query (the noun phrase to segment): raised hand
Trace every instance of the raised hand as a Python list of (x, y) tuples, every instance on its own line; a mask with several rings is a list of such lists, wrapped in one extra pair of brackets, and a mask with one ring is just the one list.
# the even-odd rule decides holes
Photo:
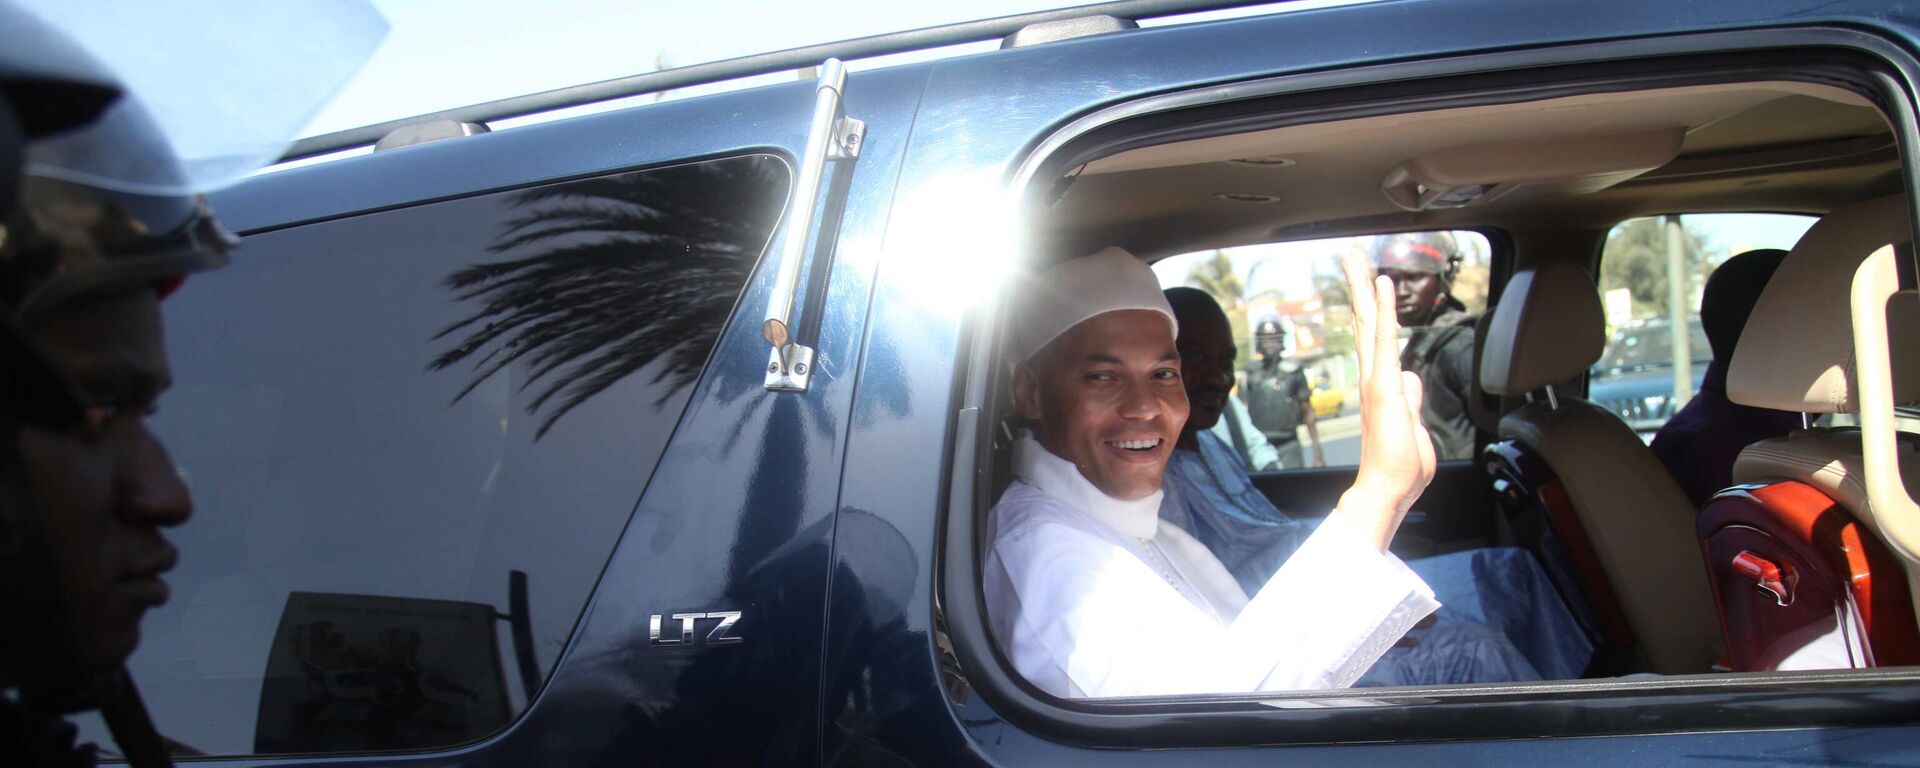
[(1375, 538), (1384, 552), (1409, 508), (1434, 477), (1436, 462), (1434, 445), (1420, 417), (1423, 389), (1418, 375), (1400, 370), (1393, 285), (1388, 278), (1375, 275), (1372, 267), (1359, 257), (1350, 255), (1343, 262), (1355, 320), (1354, 340), (1360, 363), (1361, 458), (1355, 482), (1342, 496), (1336, 513), (1347, 523)]

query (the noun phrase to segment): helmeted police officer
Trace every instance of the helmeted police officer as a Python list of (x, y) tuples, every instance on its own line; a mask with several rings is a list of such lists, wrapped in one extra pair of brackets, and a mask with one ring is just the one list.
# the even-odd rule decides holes
[[(91, 765), (94, 748), (78, 745), (67, 714), (98, 709), (125, 758), (135, 766), (169, 765), (169, 753), (187, 749), (160, 737), (123, 666), (138, 642), (142, 615), (169, 598), (162, 576), (181, 557), (162, 534), (192, 514), (188, 490), (144, 420), (171, 381), (158, 304), (191, 273), (223, 265), (237, 241), (215, 221), (199, 193), (237, 180), (275, 158), (366, 60), (387, 30), (383, 17), (362, 2), (330, 2), (323, 11), (265, 4), (203, 8), (130, 4), (110, 15), (56, 0), (0, 0), (0, 764)], [(169, 46), (147, 43), (164, 34)]]
[[(189, 273), (223, 264), (234, 240), (219, 227), (197, 196), (163, 192), (173, 160), (167, 141), (110, 75), (57, 30), (9, 4), (0, 7), (0, 198), (0, 397), (0, 749), (10, 765), (88, 765), (94, 760), (92, 746), (75, 746), (74, 729), (60, 718), (70, 713), (97, 708), (111, 728), (124, 756), (137, 765), (167, 765), (168, 751), (152, 725), (122, 665), (137, 643), (141, 615), (168, 599), (163, 574), (179, 557), (160, 530), (184, 522), (192, 511), (188, 493), (162, 447), (145, 426), (145, 416), (170, 380), (157, 303)], [(155, 194), (112, 189), (110, 178), (137, 178)]]
[(1298, 433), (1299, 426), (1305, 426), (1312, 446), (1315, 467), (1326, 466), (1311, 402), (1311, 389), (1301, 365), (1284, 357), (1284, 330), (1279, 318), (1267, 317), (1256, 322), (1254, 330), (1256, 353), (1248, 372), (1244, 396), (1250, 419), (1279, 453), (1281, 468), (1297, 468), (1305, 466)]
[(1369, 247), (1370, 260), (1379, 274), (1389, 277), (1396, 287), (1396, 316), (1406, 338), (1401, 358), (1402, 369), (1419, 374), (1426, 388), (1421, 415), (1441, 460), (1471, 458), (1475, 436), (1468, 409), (1471, 388), (1474, 315), (1449, 292), (1462, 260), (1456, 243), (1447, 232), (1428, 232), (1387, 235), (1375, 238)]

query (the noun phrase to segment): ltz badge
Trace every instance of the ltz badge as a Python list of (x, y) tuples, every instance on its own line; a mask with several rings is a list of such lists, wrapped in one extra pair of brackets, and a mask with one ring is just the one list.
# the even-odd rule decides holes
[(649, 621), (649, 647), (695, 646), (696, 630), (696, 621), (709, 620), (716, 622), (698, 645), (720, 646), (743, 643), (743, 638), (732, 633), (741, 616), (741, 611), (717, 611), (701, 613), (671, 613), (670, 618), (678, 623), (678, 632), (663, 636), (663, 615), (651, 614)]

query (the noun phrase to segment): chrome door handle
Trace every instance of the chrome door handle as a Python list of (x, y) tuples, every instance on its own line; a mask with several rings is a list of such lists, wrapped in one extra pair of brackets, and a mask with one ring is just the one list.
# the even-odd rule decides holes
[(771, 346), (765, 381), (766, 390), (806, 392), (813, 372), (815, 350), (792, 337), (792, 311), (799, 284), (800, 267), (812, 238), (812, 216), (828, 161), (856, 159), (865, 133), (865, 122), (841, 114), (846, 68), (839, 59), (826, 59), (822, 64), (816, 91), (816, 103), (786, 219), (791, 223), (782, 251), (776, 279), (763, 324), (763, 337)]

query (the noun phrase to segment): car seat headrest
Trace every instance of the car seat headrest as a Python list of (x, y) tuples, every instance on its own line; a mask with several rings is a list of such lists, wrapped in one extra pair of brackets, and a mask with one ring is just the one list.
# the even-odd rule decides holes
[(1518, 270), (1508, 283), (1486, 329), (1485, 346), (1478, 375), (1482, 390), (1495, 395), (1519, 395), (1580, 375), (1601, 358), (1606, 339), (1604, 313), (1594, 281), (1581, 267), (1567, 261), (1552, 261)]
[[(1861, 281), (1898, 283), (1897, 269), (1868, 268), (1881, 259), (1911, 258), (1911, 235), (1905, 195), (1894, 195), (1836, 208), (1808, 230), (1785, 258), (1758, 299), (1737, 344), (1728, 371), (1727, 397), (1743, 405), (1811, 413), (1847, 413), (1859, 410), (1852, 301)], [(1920, 397), (1920, 349), (1902, 339), (1920, 323), (1920, 297), (1910, 290), (1894, 293), (1888, 305), (1895, 403), (1911, 403)], [(1898, 285), (1885, 285), (1877, 295), (1892, 292)], [(1876, 257), (1876, 253), (1890, 245), (1897, 247)]]
[(1475, 324), (1472, 366), (1471, 391), (1468, 406), (1469, 418), (1478, 430), (1491, 434), (1497, 434), (1500, 419), (1521, 405), (1518, 399), (1488, 393), (1481, 384), (1479, 373), (1482, 367), (1485, 354), (1485, 344), (1493, 317), (1492, 312), (1481, 314)]

